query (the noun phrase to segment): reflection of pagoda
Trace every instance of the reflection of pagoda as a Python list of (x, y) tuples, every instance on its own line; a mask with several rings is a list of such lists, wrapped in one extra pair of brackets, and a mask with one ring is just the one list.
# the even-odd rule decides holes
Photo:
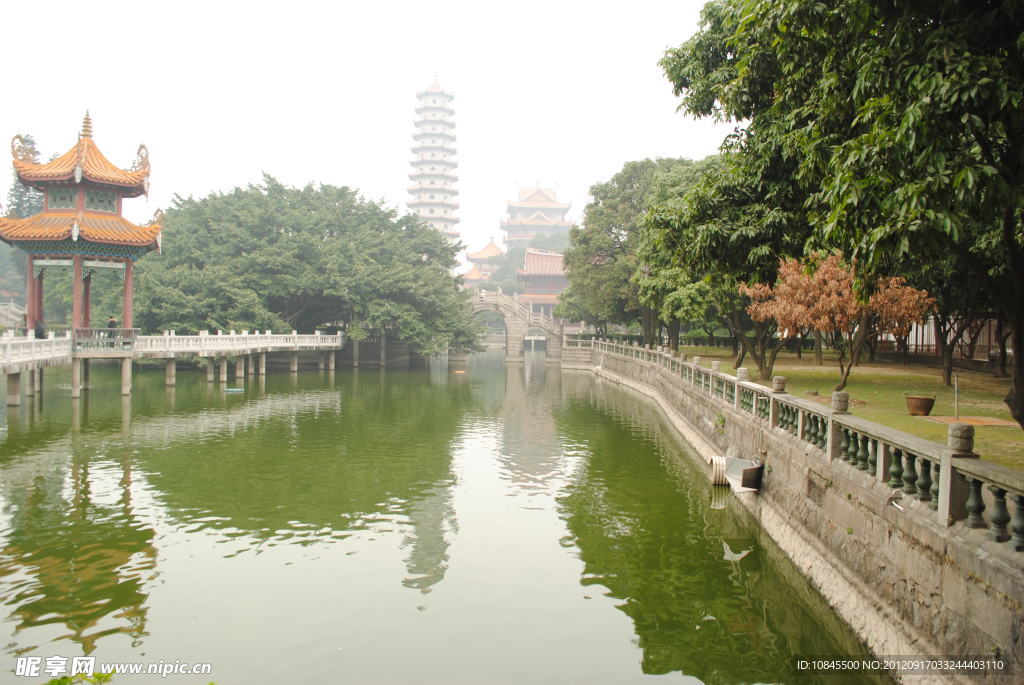
[(570, 207), (570, 203), (559, 203), (555, 189), (535, 188), (520, 189), (518, 201), (508, 203), (508, 218), (501, 223), (501, 228), (508, 233), (506, 243), (510, 248), (515, 245), (526, 245), (534, 238), (540, 235), (548, 235), (567, 236), (571, 224), (564, 218)]
[(492, 239), (485, 247), (475, 253), (467, 253), (466, 257), (471, 265), (470, 271), (463, 276), (464, 282), (467, 287), (479, 287), (491, 278), (497, 267), (494, 259), (504, 255), (504, 251)]
[(161, 226), (155, 222), (145, 226), (135, 225), (122, 217), (122, 200), (145, 194), (148, 190), (149, 165), (147, 148), (140, 145), (137, 162), (128, 170), (118, 168), (103, 156), (92, 139), (92, 125), (87, 114), (77, 143), (65, 154), (47, 163), (37, 163), (33, 152), (19, 135), (12, 142), (14, 170), (20, 182), (44, 192), (44, 210), (29, 218), (0, 218), (0, 239), (28, 253), (26, 324), (29, 330), (43, 320), (43, 275), (46, 268), (70, 269), (72, 273), (72, 327), (89, 327), (91, 274), (101, 270), (114, 270), (124, 275), (124, 290), (122, 327), (132, 328), (133, 262), (147, 252), (159, 248)]
[(407, 204), (408, 208), (424, 221), (442, 233), (453, 243), (459, 240), (457, 209), (457, 190), (453, 187), (457, 181), (455, 156), (454, 111), (449, 105), (455, 96), (445, 92), (436, 82), (429, 88), (416, 94), (421, 103), (416, 109), (417, 118), (415, 124), (412, 171), (409, 177), (414, 185), (408, 189), (412, 199)]

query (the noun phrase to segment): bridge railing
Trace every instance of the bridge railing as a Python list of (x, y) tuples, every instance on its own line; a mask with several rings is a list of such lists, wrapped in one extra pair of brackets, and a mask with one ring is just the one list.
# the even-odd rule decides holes
[(4, 365), (28, 362), (41, 362), (64, 358), (70, 359), (72, 344), (71, 336), (43, 338), (39, 339), (31, 337), (16, 337), (12, 335), (0, 336), (0, 360)]
[(123, 352), (133, 350), (140, 329), (132, 328), (72, 328), (73, 348), (76, 352), (90, 350), (115, 350)]
[(202, 353), (220, 352), (228, 354), (232, 352), (241, 353), (254, 351), (281, 350), (337, 350), (343, 348), (344, 336), (341, 332), (331, 335), (318, 333), (310, 334), (299, 334), (294, 331), (290, 334), (276, 334), (269, 331), (232, 333), (226, 334), (177, 335), (168, 330), (163, 335), (141, 336), (136, 341), (135, 350), (144, 353), (162, 353), (186, 355), (190, 352)]
[[(738, 369), (737, 377), (719, 371), (717, 361), (709, 369), (701, 365), (700, 356), (687, 361), (684, 354), (677, 357), (668, 352), (595, 339), (593, 350), (654, 364), (713, 401), (745, 413), (764, 430), (800, 442), (808, 456), (829, 462), (845, 462), (847, 468), (859, 471), (893, 489), (893, 500), (903, 500), (904, 516), (930, 516), (942, 526), (962, 525), (988, 530), (987, 537), (998, 542), (1008, 542), (1012, 550), (1024, 553), (1024, 472), (981, 460), (973, 452), (974, 427), (961, 423), (950, 424), (946, 446), (849, 414), (847, 393), (835, 393), (830, 406), (786, 394), (784, 376), (775, 376), (771, 388), (746, 380), (746, 369)], [(1014, 516), (1009, 515), (1009, 502), (1014, 504)]]
[(533, 325), (544, 328), (550, 332), (557, 332), (560, 328), (559, 323), (554, 319), (540, 312), (533, 312), (527, 304), (520, 302), (515, 295), (511, 296), (495, 291), (480, 291), (474, 297), (474, 302), (493, 304), (500, 309), (504, 309)]

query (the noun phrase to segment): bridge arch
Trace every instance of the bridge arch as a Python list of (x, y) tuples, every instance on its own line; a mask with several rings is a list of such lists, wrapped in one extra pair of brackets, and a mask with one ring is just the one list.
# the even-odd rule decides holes
[(496, 311), (504, 318), (506, 332), (505, 357), (507, 361), (521, 361), (523, 357), (524, 342), (530, 329), (540, 329), (544, 333), (546, 345), (546, 362), (560, 362), (561, 354), (562, 334), (560, 325), (551, 318), (541, 314), (531, 312), (528, 306), (519, 302), (516, 296), (509, 296), (499, 292), (490, 292), (482, 290), (474, 294), (469, 304), (474, 314), (485, 311)]

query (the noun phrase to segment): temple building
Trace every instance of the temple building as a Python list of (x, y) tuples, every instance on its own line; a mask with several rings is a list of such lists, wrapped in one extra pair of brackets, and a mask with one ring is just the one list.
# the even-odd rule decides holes
[(550, 317), (553, 309), (557, 306), (559, 294), (568, 287), (568, 281), (563, 268), (563, 254), (532, 248), (526, 248), (523, 268), (517, 270), (517, 279), (522, 285), (524, 291), (518, 294), (518, 301), (527, 304), (533, 312), (542, 313)]
[(571, 204), (558, 202), (556, 189), (536, 187), (520, 189), (518, 201), (508, 202), (508, 218), (501, 223), (501, 229), (507, 232), (506, 243), (510, 248), (516, 245), (527, 245), (533, 238), (543, 235), (556, 235), (567, 236), (571, 224), (565, 218)]
[(463, 276), (463, 280), (466, 287), (478, 288), (484, 285), (490, 279), (497, 267), (494, 259), (505, 254), (501, 247), (496, 244), (493, 239), (482, 249), (476, 252), (465, 254), (471, 266), (470, 271)]
[(13, 167), (20, 182), (44, 192), (43, 212), (27, 218), (0, 217), (0, 239), (28, 253), (26, 300), (26, 325), (28, 332), (36, 329), (44, 321), (43, 302), (44, 274), (49, 269), (63, 269), (72, 271), (72, 328), (88, 328), (90, 324), (90, 295), (92, 275), (102, 270), (114, 270), (123, 276), (124, 293), (121, 328), (133, 328), (133, 263), (151, 250), (159, 250), (161, 230), (158, 217), (144, 227), (134, 224), (122, 217), (122, 200), (147, 194), (150, 169), (146, 146), (139, 147), (137, 160), (130, 169), (118, 168), (103, 156), (93, 140), (91, 119), (86, 114), (78, 141), (68, 152), (49, 162), (39, 163), (20, 135), (12, 140)]
[(431, 87), (416, 94), (421, 104), (414, 110), (417, 116), (414, 122), (412, 171), (409, 176), (413, 185), (408, 190), (412, 198), (407, 204), (408, 208), (425, 222), (442, 233), (453, 243), (459, 240), (457, 211), (459, 207), (457, 200), (458, 192), (454, 185), (458, 181), (455, 143), (454, 111), (450, 105), (455, 96), (446, 92), (435, 82)]

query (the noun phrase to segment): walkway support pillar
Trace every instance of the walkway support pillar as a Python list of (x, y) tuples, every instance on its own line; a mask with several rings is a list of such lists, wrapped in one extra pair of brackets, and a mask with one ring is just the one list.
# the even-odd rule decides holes
[(382, 329), (380, 337), (379, 349), (380, 357), (380, 367), (385, 369), (386, 365), (386, 353), (387, 349), (386, 334)]
[(43, 390), (44, 371), (43, 367), (36, 368), (35, 378), (36, 392), (41, 395)]
[(82, 359), (78, 358), (73, 358), (71, 364), (71, 398), (79, 398), (81, 395), (82, 371)]
[(354, 368), (359, 366), (359, 356), (360, 340), (353, 340), (352, 345), (353, 354), (352, 359), (352, 365)]
[(258, 372), (260, 376), (266, 376), (266, 364), (267, 352), (259, 352), (259, 365)]
[(6, 406), (19, 406), (21, 401), (20, 398), (21, 373), (7, 373), (7, 389)]
[(298, 372), (298, 352), (292, 352), (290, 356), (290, 373), (294, 374)]
[(35, 379), (34, 379), (36, 371), (35, 369), (29, 369), (25, 372), (27, 375), (25, 387), (25, 392), (26, 398), (35, 395)]
[(90, 381), (91, 363), (89, 358), (82, 358), (82, 371), (81, 376), (83, 389), (88, 390), (90, 386)]
[(327, 363), (329, 371), (334, 371), (336, 362), (336, 351), (331, 351), (327, 353)]
[(129, 357), (124, 357), (121, 361), (121, 395), (130, 395), (132, 388), (132, 359)]
[(248, 374), (251, 378), (256, 375), (256, 371), (257, 355), (254, 353), (250, 353), (247, 357), (247, 366)]
[(241, 355), (236, 358), (235, 367), (235, 376), (236, 380), (244, 380), (245, 376), (245, 355)]
[(206, 370), (206, 378), (207, 382), (211, 383), (214, 381), (215, 367), (215, 359), (211, 357), (207, 359)]
[(165, 384), (168, 386), (176, 386), (176, 360), (172, 358), (167, 360), (166, 359), (165, 370)]
[(228, 379), (228, 360), (226, 356), (222, 356), (219, 361), (219, 376), (222, 383), (226, 383)]

